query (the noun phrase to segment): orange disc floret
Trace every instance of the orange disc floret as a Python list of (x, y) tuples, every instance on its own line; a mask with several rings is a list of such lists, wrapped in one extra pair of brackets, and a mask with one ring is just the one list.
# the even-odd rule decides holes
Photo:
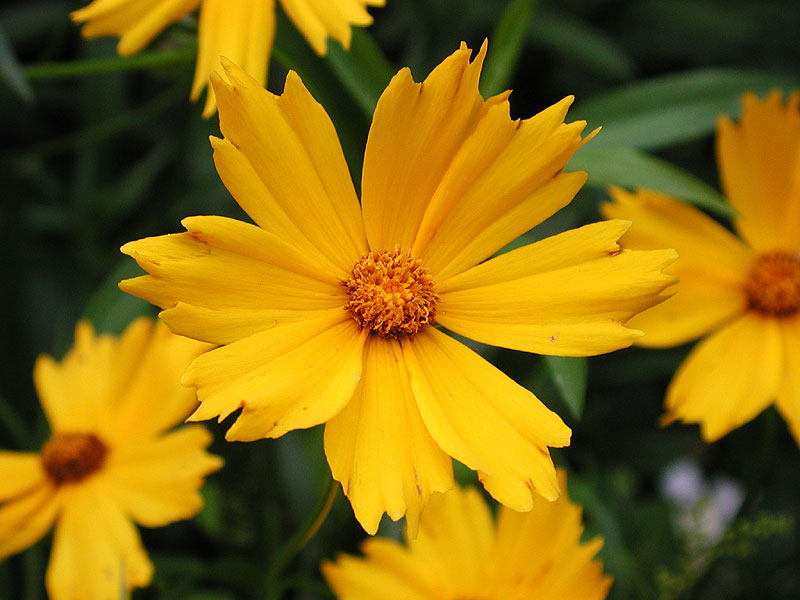
[(772, 252), (759, 255), (756, 260), (745, 285), (745, 289), (750, 307), (754, 310), (767, 315), (784, 316), (790, 315), (800, 311), (800, 257), (796, 254), (785, 252)]

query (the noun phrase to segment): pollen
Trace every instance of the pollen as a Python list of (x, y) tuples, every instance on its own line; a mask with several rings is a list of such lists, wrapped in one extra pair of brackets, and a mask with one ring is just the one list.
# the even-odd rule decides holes
[(800, 255), (787, 252), (773, 252), (763, 254), (758, 257), (750, 273), (745, 289), (751, 309), (767, 315), (786, 316), (796, 313), (800, 310)]
[(81, 433), (55, 434), (42, 448), (42, 462), (46, 473), (55, 485), (59, 485), (79, 482), (98, 470), (103, 466), (108, 450), (104, 442), (93, 434)]
[(439, 298), (435, 291), (433, 279), (423, 266), (421, 260), (399, 250), (371, 252), (360, 259), (353, 268), (351, 278), (341, 283), (347, 289), (348, 299), (345, 309), (350, 312), (359, 325), (380, 336), (396, 338), (416, 334), (424, 325), (434, 323)]

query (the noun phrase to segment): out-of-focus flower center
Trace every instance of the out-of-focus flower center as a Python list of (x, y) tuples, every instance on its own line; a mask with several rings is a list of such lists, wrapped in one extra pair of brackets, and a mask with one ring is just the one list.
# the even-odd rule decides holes
[(348, 301), (345, 307), (362, 328), (366, 328), (379, 335), (393, 338), (416, 334), (424, 325), (433, 323), (439, 298), (435, 292), (432, 278), (422, 266), (421, 260), (399, 250), (371, 252), (360, 259), (354, 266), (351, 279), (342, 283), (348, 292)]
[(758, 257), (750, 273), (749, 279), (745, 287), (749, 302), (752, 309), (765, 314), (783, 316), (793, 314), (800, 311), (800, 255), (787, 252), (773, 252), (763, 254)]
[(42, 460), (45, 471), (53, 483), (57, 485), (79, 482), (102, 467), (108, 451), (107, 446), (96, 435), (84, 433), (68, 433), (54, 435), (42, 448)]

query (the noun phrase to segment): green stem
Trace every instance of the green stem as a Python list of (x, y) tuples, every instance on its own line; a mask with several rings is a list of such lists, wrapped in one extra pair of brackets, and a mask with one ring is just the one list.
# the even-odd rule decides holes
[(300, 552), (315, 535), (325, 520), (330, 511), (338, 491), (338, 484), (329, 473), (324, 486), (323, 492), (313, 512), (301, 527), (276, 554), (267, 571), (264, 581), (268, 599), (276, 596), (279, 588), (276, 584), (279, 576), (288, 565)]
[(190, 63), (195, 60), (197, 48), (193, 44), (173, 50), (142, 53), (132, 57), (107, 57), (68, 62), (47, 62), (29, 65), (23, 68), (23, 72), (29, 80), (48, 80), (124, 72), (132, 70), (154, 68), (168, 65)]

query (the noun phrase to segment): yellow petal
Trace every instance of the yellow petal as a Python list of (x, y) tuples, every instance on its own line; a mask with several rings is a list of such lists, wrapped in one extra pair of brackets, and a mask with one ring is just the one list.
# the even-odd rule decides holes
[[(211, 347), (206, 344), (173, 334), (161, 322), (151, 326), (150, 320), (142, 319), (129, 326), (120, 339), (116, 354), (115, 368), (122, 373), (127, 372), (128, 376), (120, 381), (112, 395), (113, 413), (98, 429), (105, 439), (116, 446), (152, 437), (182, 422), (197, 406), (196, 392), (180, 385), (180, 376), (194, 358)], [(142, 320), (146, 326), (144, 337), (140, 338)]]
[(415, 531), (420, 512), (433, 492), (446, 490), (453, 486), (452, 461), (432, 440), (422, 421), (412, 393), (399, 341), (373, 336), (366, 344), (362, 379), (352, 399), (342, 411), (328, 422), (325, 428), (325, 450), (334, 478), (341, 483), (357, 518), (368, 533), (375, 534), (384, 511), (395, 521), (406, 515), (409, 530)]
[(327, 49), (327, 38), (331, 37), (339, 42), (345, 49), (349, 48), (351, 36), (350, 24), (365, 26), (372, 23), (372, 18), (365, 9), (366, 5), (382, 6), (386, 0), (280, 0), (286, 13), (310, 44), (317, 54), (325, 56)]
[(201, 0), (96, 0), (87, 6), (70, 14), (76, 23), (85, 23), (81, 31), (83, 37), (90, 38), (106, 35), (117, 35), (121, 36), (117, 51), (122, 55), (129, 55), (139, 51), (160, 32), (183, 16), (193, 11), (199, 5)]
[(218, 457), (208, 454), (203, 450), (211, 443), (212, 437), (202, 426), (187, 426), (154, 440), (148, 440), (118, 448), (110, 455), (103, 473), (103, 478), (108, 490), (115, 500), (136, 522), (149, 527), (163, 526), (174, 521), (193, 517), (203, 505), (199, 490), (206, 475), (222, 467), (222, 460)]
[(34, 544), (45, 535), (52, 525), (60, 509), (62, 498), (49, 483), (42, 482), (27, 493), (12, 500), (0, 508), (0, 561), (11, 555), (24, 549)]
[[(114, 394), (119, 391), (119, 385), (134, 366), (126, 364), (118, 364), (115, 360), (116, 341), (108, 334), (96, 336), (92, 326), (86, 321), (80, 321), (76, 327), (74, 344), (59, 364), (48, 355), (39, 355), (34, 367), (34, 383), (52, 432), (97, 431), (110, 417), (113, 411)], [(146, 323), (140, 323), (133, 328), (137, 331), (148, 327)], [(120, 372), (114, 372), (119, 366)]]
[[(525, 351), (564, 356), (584, 356), (607, 352), (629, 346), (642, 334), (622, 325), (634, 314), (660, 301), (659, 294), (676, 279), (661, 270), (675, 260), (675, 251), (616, 251), (599, 258), (538, 273), (537, 260), (529, 261), (533, 274), (525, 276), (525, 263), (518, 260), (515, 251), (523, 258), (537, 253), (537, 244), (530, 248), (522, 248), (487, 262), (479, 267), (479, 276), (467, 280), (473, 287), (442, 293), (437, 313), (437, 322), (460, 334), (482, 342)], [(573, 252), (576, 261), (606, 248), (608, 240), (590, 238), (579, 231), (574, 236), (576, 243)], [(481, 286), (481, 276), (488, 282), (502, 281)], [(561, 241), (571, 237), (564, 233)], [(542, 248), (549, 249), (545, 239)]]
[[(420, 587), (417, 582), (409, 578), (406, 570), (396, 568), (396, 564), (404, 560), (406, 555), (405, 550), (396, 541), (380, 538), (373, 538), (364, 543), (364, 551), (380, 546), (395, 550), (389, 562), (376, 564), (365, 559), (342, 554), (338, 555), (335, 562), (323, 562), (321, 566), (322, 573), (337, 598), (341, 600), (374, 600), (378, 598), (389, 600), (431, 600), (431, 591)], [(424, 570), (421, 565), (418, 570)]]
[[(331, 281), (314, 278), (296, 271), (304, 269), (302, 263), (294, 263), (297, 270), (289, 270), (275, 264), (290, 266), (297, 254), (292, 248), (278, 244), (272, 246), (276, 251), (271, 263), (266, 261), (254, 250), (242, 255), (243, 248), (227, 249), (224, 243), (214, 238), (185, 233), (148, 238), (129, 243), (122, 247), (123, 252), (133, 257), (150, 275), (127, 280), (119, 283), (122, 290), (145, 299), (163, 308), (170, 308), (181, 302), (212, 309), (238, 308), (243, 309), (294, 309), (315, 311), (345, 304), (345, 292), (341, 286)], [(231, 228), (230, 235), (243, 235), (230, 244), (246, 244), (276, 240), (257, 228), (238, 223), (260, 233), (247, 238), (244, 227)], [(198, 221), (187, 221), (193, 227)]]
[(264, 230), (290, 245), (295, 247), (311, 257), (314, 261), (324, 263), (341, 279), (349, 276), (349, 271), (339, 270), (326, 258), (319, 251), (298, 228), (280, 206), (256, 173), (245, 155), (228, 140), (210, 137), (211, 144), (214, 149), (214, 159), (217, 171), (226, 187), (243, 210)]
[(153, 569), (134, 526), (99, 485), (81, 485), (73, 490), (64, 507), (55, 532), (51, 557), (46, 576), (48, 595), (54, 600), (106, 600), (119, 597), (121, 585), (128, 589), (149, 585)]
[[(603, 576), (601, 562), (592, 560), (602, 545), (602, 541), (597, 539), (582, 545), (583, 526), (581, 522), (581, 509), (564, 494), (553, 503), (536, 497), (531, 512), (519, 513), (503, 507), (498, 513), (497, 534), (488, 571), (492, 574), (490, 586), (497, 598), (574, 598), (600, 600), (605, 598), (611, 583), (611, 579)], [(559, 469), (559, 481), (562, 489), (566, 489), (566, 475)]]
[(437, 280), (442, 280), (483, 260), (569, 203), (585, 180), (585, 173), (561, 174), (571, 155), (583, 144), (580, 135), (586, 122), (563, 124), (567, 109), (572, 101), (570, 97), (526, 120), (513, 122), (509, 116), (509, 105), (507, 101), (492, 107), (460, 149), (448, 168), (430, 203), (414, 243), (413, 254), (422, 258)]
[(403, 69), (394, 77), (378, 101), (365, 150), (362, 184), (362, 206), (370, 247), (374, 251), (411, 248), (426, 209), (450, 164), (489, 107), (500, 99), (484, 101), (478, 91), (478, 82), (486, 50), (485, 43), (474, 60), (470, 62), (471, 51), (463, 43), (459, 50), (447, 58), (421, 83), (414, 83), (409, 69)]
[(229, 440), (248, 441), (265, 437), (278, 437), (289, 430), (310, 427), (326, 421), (338, 412), (351, 398), (361, 374), (361, 355), (366, 336), (344, 310), (340, 309), (324, 317), (278, 326), (201, 356), (189, 368), (183, 378), (183, 383), (197, 387), (202, 404), (191, 418), (197, 420), (219, 416), (220, 420), (241, 406), (245, 408), (226, 436)]
[[(268, 62), (274, 38), (275, 20), (275, 4), (273, 0), (203, 0), (198, 24), (198, 55), (191, 95), (193, 100), (198, 98), (202, 90), (208, 85), (209, 77), (212, 72), (221, 68), (220, 57), (224, 57), (239, 65), (263, 87), (266, 83)], [(213, 90), (209, 89), (203, 114), (204, 118), (210, 116), (216, 108)]]
[(530, 510), (534, 490), (551, 500), (558, 497), (559, 489), (547, 446), (564, 446), (569, 443), (570, 431), (557, 415), (546, 408), (532, 393), (518, 385), (467, 347), (434, 328), (428, 327), (412, 338), (402, 339), (403, 353), (409, 372), (412, 388), (425, 424), (432, 437), (443, 450), (472, 469), (479, 471), (486, 489), (499, 501), (517, 510)]
[(296, 75), (288, 75), (283, 96), (272, 95), (231, 61), (223, 61), (224, 77), (216, 72), (211, 79), (219, 106), (221, 131), (226, 138), (241, 151), (277, 203), (308, 239), (336, 265), (348, 272), (367, 248), (357, 200), (334, 128), (323, 108), (311, 98)]
[(786, 421), (796, 441), (800, 444), (800, 314), (782, 319), (780, 323), (781, 334), (783, 341), (784, 362), (782, 382), (778, 392), (776, 405)]
[(756, 250), (765, 251), (777, 249), (800, 250), (800, 110), (800, 93), (793, 93), (784, 106), (781, 92), (773, 91), (762, 102), (753, 94), (744, 94), (741, 124), (736, 126), (727, 118), (721, 118), (718, 124), (717, 150), (723, 189), (738, 214), (734, 224), (740, 233)]
[(622, 246), (638, 249), (652, 249), (671, 246), (678, 252), (679, 259), (665, 271), (679, 277), (680, 283), (674, 288), (675, 294), (663, 303), (631, 319), (629, 326), (644, 331), (645, 336), (636, 342), (642, 346), (659, 347), (678, 345), (694, 339), (742, 313), (748, 305), (743, 287), (754, 259), (753, 251), (723, 227), (692, 206), (672, 199), (659, 193), (643, 190), (631, 193), (615, 188), (610, 191), (614, 202), (603, 205), (603, 213), (609, 217), (631, 219), (635, 224), (621, 240)]
[(749, 312), (698, 344), (680, 367), (668, 389), (666, 401), (667, 419), (700, 424), (703, 437), (706, 441), (713, 441), (752, 419), (775, 399), (781, 384), (784, 361), (779, 320)]
[(44, 483), (45, 474), (42, 468), (41, 460), (38, 453), (6, 451), (0, 450), (0, 491), (0, 502), (4, 502), (27, 493)]

